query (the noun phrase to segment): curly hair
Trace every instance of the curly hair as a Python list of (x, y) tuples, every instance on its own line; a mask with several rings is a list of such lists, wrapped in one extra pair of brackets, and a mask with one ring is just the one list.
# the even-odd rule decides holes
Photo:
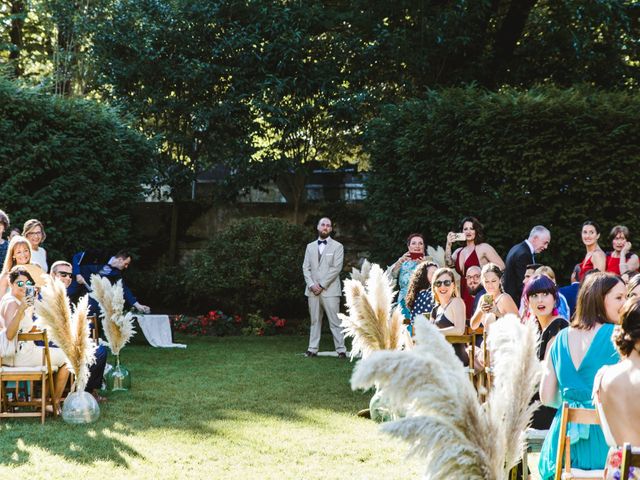
[(420, 291), (431, 288), (431, 284), (428, 280), (428, 271), (430, 267), (438, 268), (437, 264), (433, 262), (421, 262), (416, 268), (412, 274), (406, 296), (405, 297), (405, 302), (410, 311), (412, 310), (417, 296)]
[(620, 326), (616, 327), (612, 338), (621, 356), (628, 357), (634, 349), (637, 342), (640, 341), (640, 298), (634, 298), (628, 300), (623, 307), (620, 316)]

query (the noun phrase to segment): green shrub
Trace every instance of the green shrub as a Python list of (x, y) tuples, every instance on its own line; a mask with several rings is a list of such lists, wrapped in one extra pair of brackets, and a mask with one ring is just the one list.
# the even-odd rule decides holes
[(374, 260), (390, 263), (405, 249), (404, 238), (412, 231), (422, 231), (428, 244), (444, 246), (447, 231), (456, 230), (461, 217), (474, 214), (485, 225), (488, 240), (504, 258), (510, 247), (525, 238), (533, 225), (542, 224), (550, 228), (552, 235), (550, 248), (539, 260), (553, 267), (561, 280), (567, 281), (572, 268), (585, 255), (579, 231), (584, 220), (593, 219), (602, 225), (601, 247), (610, 250), (607, 238), (609, 228), (619, 223), (629, 226), (633, 234), (640, 235), (640, 198), (635, 190), (640, 183), (640, 95), (623, 92), (610, 93), (579, 89), (563, 90), (544, 88), (523, 92), (507, 90), (496, 93), (470, 88), (428, 92), (426, 98), (386, 107), (380, 116), (368, 125), (365, 144), (371, 156), (371, 169), (368, 180), (368, 208), (374, 241)]
[(187, 280), (190, 307), (204, 309), (213, 304), (218, 305), (224, 310), (243, 314), (260, 310), (269, 314), (295, 315), (305, 312), (304, 282), (302, 269), (305, 247), (313, 235), (309, 230), (279, 219), (256, 217), (233, 222), (222, 232), (216, 235), (202, 251), (196, 254), (184, 269)]
[(35, 90), (21, 88), (16, 84), (0, 77), (0, 207), (9, 214), (13, 226), (21, 228), (24, 221), (36, 217), (44, 223), (47, 235), (46, 246), (51, 261), (63, 258), (70, 259), (71, 254), (83, 248), (120, 248), (134, 245), (131, 236), (130, 205), (141, 198), (143, 179), (154, 154), (153, 145), (136, 131), (128, 127), (114, 110), (92, 101), (63, 98), (39, 93)]

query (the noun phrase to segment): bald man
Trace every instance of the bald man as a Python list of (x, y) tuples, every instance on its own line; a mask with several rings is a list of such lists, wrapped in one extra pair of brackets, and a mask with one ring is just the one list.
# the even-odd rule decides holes
[(477, 307), (479, 300), (486, 292), (482, 285), (480, 276), (481, 272), (481, 268), (478, 266), (472, 266), (467, 269), (464, 281), (466, 281), (468, 291), (474, 299), (473, 307), (471, 311), (466, 313), (468, 320), (472, 317)]

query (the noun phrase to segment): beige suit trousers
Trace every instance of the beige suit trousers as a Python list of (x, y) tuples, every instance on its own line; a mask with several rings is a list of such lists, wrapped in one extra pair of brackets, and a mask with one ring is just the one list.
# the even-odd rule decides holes
[(345, 352), (344, 337), (338, 316), (340, 304), (340, 297), (333, 297), (318, 295), (318, 296), (311, 294), (308, 298), (309, 309), (311, 321), (310, 328), (310, 337), (308, 350), (315, 353), (318, 353), (321, 336), (322, 318), (325, 313), (329, 321), (330, 327), (333, 337), (335, 349), (338, 353)]

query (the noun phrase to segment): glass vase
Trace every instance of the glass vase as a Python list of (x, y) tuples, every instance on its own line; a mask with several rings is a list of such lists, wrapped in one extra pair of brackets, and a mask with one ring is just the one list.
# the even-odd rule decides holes
[(376, 392), (371, 399), (370, 404), (370, 418), (375, 421), (379, 423), (395, 420), (396, 416), (389, 406), (388, 403), (384, 397), (381, 390), (376, 390)]
[(62, 418), (66, 423), (75, 424), (86, 424), (95, 422), (100, 417), (100, 409), (97, 401), (91, 394), (85, 391), (77, 391), (69, 394), (63, 403), (62, 412)]
[(131, 375), (127, 368), (120, 364), (119, 355), (116, 355), (116, 366), (110, 370), (105, 375), (105, 380), (108, 391), (128, 391), (131, 387)]

